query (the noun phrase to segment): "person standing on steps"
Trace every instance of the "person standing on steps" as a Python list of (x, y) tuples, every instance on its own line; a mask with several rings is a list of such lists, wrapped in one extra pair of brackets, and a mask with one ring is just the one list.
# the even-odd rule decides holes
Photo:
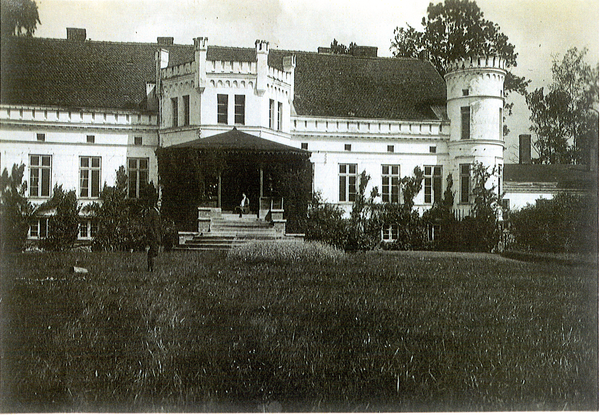
[(245, 194), (246, 193), (242, 193), (242, 199), (238, 208), (239, 210), (239, 215), (240, 219), (242, 217), (242, 213), (248, 211), (249, 200)]
[(147, 241), (149, 246), (147, 259), (148, 269), (149, 272), (154, 271), (154, 260), (158, 255), (160, 245), (162, 240), (161, 235), (162, 231), (160, 210), (161, 202), (159, 199), (158, 201), (148, 212), (146, 218), (146, 231)]

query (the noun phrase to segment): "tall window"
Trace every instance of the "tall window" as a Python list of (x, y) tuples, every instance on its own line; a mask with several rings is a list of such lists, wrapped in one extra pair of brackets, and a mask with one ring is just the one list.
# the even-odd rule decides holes
[(272, 99), (270, 99), (269, 102), (269, 128), (274, 129), (275, 111), (275, 101)]
[(30, 155), (30, 169), (29, 192), (30, 197), (49, 197), (51, 190), (51, 155)]
[(401, 193), (400, 186), (400, 165), (382, 165), (382, 201), (386, 203), (400, 203), (400, 198)]
[(470, 107), (461, 107), (461, 139), (470, 139)]
[(171, 99), (172, 107), (172, 127), (177, 127), (178, 125), (178, 100), (177, 98), (173, 98)]
[(471, 183), (470, 170), (470, 164), (460, 164), (459, 169), (460, 167), (460, 203), (469, 203), (469, 199)]
[(217, 94), (217, 123), (222, 124), (228, 124), (228, 95), (222, 94)]
[(101, 169), (101, 157), (80, 157), (80, 197), (87, 198), (98, 198), (100, 193)]
[(348, 201), (352, 202), (355, 201), (356, 193), (357, 177), (357, 164), (339, 164), (339, 201), (342, 202)]
[(128, 158), (128, 194), (130, 198), (139, 198), (141, 189), (148, 183), (148, 158)]
[(430, 204), (441, 201), (442, 191), (442, 166), (424, 166), (424, 179), (425, 183), (424, 187), (425, 193), (425, 203)]
[(283, 106), (281, 102), (278, 102), (277, 111), (277, 130), (280, 131), (282, 130), (283, 109)]
[(183, 98), (184, 120), (183, 125), (186, 126), (190, 125), (190, 96), (186, 94)]
[(244, 125), (245, 123), (245, 95), (235, 95), (234, 119), (234, 123)]

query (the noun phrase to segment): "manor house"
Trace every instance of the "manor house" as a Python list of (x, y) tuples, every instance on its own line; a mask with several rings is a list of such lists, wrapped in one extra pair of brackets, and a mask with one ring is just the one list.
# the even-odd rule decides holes
[[(173, 38), (159, 37), (156, 43), (121, 43), (88, 40), (85, 29), (68, 28), (66, 39), (11, 37), (2, 40), (2, 84), (0, 114), (0, 166), (2, 170), (24, 162), (30, 201), (38, 204), (49, 199), (56, 184), (67, 190), (75, 189), (81, 204), (97, 200), (104, 185), (115, 185), (116, 171), (123, 165), (128, 173), (128, 197), (138, 197), (141, 187), (149, 181), (162, 186), (156, 150), (165, 149), (216, 150), (235, 155), (242, 163), (229, 163), (203, 191), (210, 193), (205, 208), (226, 211), (234, 209), (244, 191), (250, 198), (250, 209), (262, 220), (270, 218), (269, 210), (285, 210), (285, 201), (275, 200), (270, 175), (270, 162), (291, 163), (298, 159), (310, 161), (313, 191), (319, 192), (324, 200), (350, 210), (358, 189), (358, 179), (364, 170), (371, 178), (366, 192), (377, 185), (381, 202), (402, 203), (401, 179), (419, 167), (424, 173), (423, 188), (415, 199), (415, 206), (424, 211), (442, 198), (449, 175), (452, 179), (456, 213), (462, 217), (471, 213), (471, 165), (476, 161), (495, 168), (494, 185), (502, 192), (503, 151), (504, 62), (495, 57), (475, 58), (453, 63), (443, 78), (428, 60), (378, 57), (376, 47), (357, 47), (348, 55), (331, 54), (325, 47), (313, 52), (271, 49), (267, 41), (257, 40), (253, 47), (224, 47), (211, 45), (206, 37), (196, 37), (190, 45), (173, 44)], [(81, 218), (80, 238), (91, 238), (94, 233), (93, 218)], [(31, 225), (30, 238), (44, 237), (45, 217)], [(382, 229), (382, 239), (394, 239), (395, 229)]]

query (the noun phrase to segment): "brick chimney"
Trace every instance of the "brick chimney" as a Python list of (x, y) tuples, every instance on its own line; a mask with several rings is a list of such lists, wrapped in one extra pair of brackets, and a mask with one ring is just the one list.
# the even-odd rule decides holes
[(173, 45), (174, 41), (174, 37), (157, 37), (157, 43), (162, 46), (168, 46)]
[(255, 45), (256, 50), (257, 68), (257, 72), (256, 91), (259, 96), (262, 96), (266, 90), (267, 85), (268, 69), (269, 42), (262, 40), (256, 40)]
[(523, 134), (519, 136), (519, 164), (531, 164), (531, 134)]
[(195, 55), (195, 59), (194, 63), (195, 67), (195, 73), (194, 78), (196, 87), (199, 92), (203, 92), (206, 86), (207, 77), (206, 72), (206, 63), (208, 43), (208, 37), (198, 37), (194, 39)]
[(86, 29), (84, 28), (67, 28), (67, 40), (79, 42), (84, 42), (86, 39)]

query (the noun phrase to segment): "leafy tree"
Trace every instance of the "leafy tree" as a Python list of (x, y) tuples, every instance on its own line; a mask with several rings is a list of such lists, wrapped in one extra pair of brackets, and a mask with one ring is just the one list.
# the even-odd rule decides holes
[[(515, 46), (508, 42), (508, 37), (502, 32), (497, 24), (485, 19), (483, 13), (474, 1), (464, 0), (445, 0), (444, 3), (434, 4), (430, 3), (427, 9), (427, 16), (422, 18), (423, 31), (419, 31), (407, 24), (407, 28), (399, 27), (395, 29), (390, 49), (395, 57), (406, 57), (417, 58), (425, 53), (430, 61), (442, 76), (446, 73), (448, 64), (459, 59), (480, 56), (497, 56), (504, 59), (508, 68), (517, 67), (517, 54), (514, 50)], [(526, 88), (530, 81), (515, 75), (509, 71), (506, 76), (504, 88), (506, 97), (512, 92), (516, 92), (522, 95), (526, 95)], [(505, 103), (505, 113), (511, 116), (513, 103)], [(504, 135), (508, 134), (508, 128), (504, 126)]]
[(58, 251), (67, 250), (73, 247), (77, 240), (79, 223), (79, 217), (80, 207), (78, 206), (76, 194), (74, 190), (68, 191), (63, 190), (62, 185), (54, 187), (52, 198), (48, 201), (39, 206), (35, 213), (48, 212), (52, 213), (48, 222), (48, 235), (41, 245), (46, 249)]
[(1, 0), (1, 19), (0, 26), (2, 36), (10, 35), (23, 36), (33, 36), (38, 24), (41, 24), (38, 12), (38, 7), (35, 0)]
[(23, 181), (25, 165), (21, 164), (20, 166), (13, 165), (10, 175), (5, 168), (0, 178), (0, 251), (5, 252), (11, 252), (20, 251), (24, 248), (27, 236), (29, 225), (29, 221), (33, 212), (33, 207), (26, 197), (27, 183)]
[(495, 184), (490, 186), (488, 184), (491, 178), (497, 174), (497, 167), (495, 166), (490, 170), (486, 166), (479, 162), (475, 162), (471, 168), (473, 184), (472, 192), (473, 198), (473, 232), (467, 232), (475, 237), (471, 246), (472, 250), (482, 250), (488, 252), (498, 245), (499, 235), (497, 223), (499, 210), (501, 207), (501, 202), (502, 196), (498, 194)]
[(530, 128), (536, 135), (537, 139), (533, 143), (539, 155), (538, 161), (545, 164), (564, 163), (586, 164), (590, 162), (590, 152), (592, 140), (598, 140), (598, 80), (599, 72), (597, 63), (595, 68), (585, 62), (586, 48), (580, 51), (574, 47), (568, 50), (561, 61), (555, 58), (552, 67), (553, 82), (545, 93), (544, 88), (539, 88), (527, 95), (526, 99), (531, 113), (530, 119), (534, 123)]

